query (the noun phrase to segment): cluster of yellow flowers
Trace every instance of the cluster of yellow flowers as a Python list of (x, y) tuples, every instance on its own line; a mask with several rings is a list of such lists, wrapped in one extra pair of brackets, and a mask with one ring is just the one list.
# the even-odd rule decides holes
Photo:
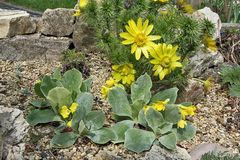
[(108, 90), (115, 86), (118, 86), (124, 88), (123, 84), (124, 85), (131, 85), (135, 80), (135, 74), (136, 72), (133, 67), (133, 64), (127, 63), (128, 64), (114, 65), (112, 67), (113, 71), (112, 73), (112, 77), (110, 77), (110, 79), (106, 81), (106, 83), (102, 88), (101, 90), (103, 98), (107, 98)]
[[(78, 105), (77, 103), (72, 103), (70, 107), (65, 106), (67, 105), (62, 106), (59, 110), (59, 113), (64, 119), (68, 119), (72, 113), (72, 116), (77, 109)], [(72, 120), (71, 120), (67, 122), (67, 126), (70, 127), (71, 127), (72, 123)]]
[(166, 43), (161, 44), (157, 44), (152, 41), (158, 40), (162, 37), (161, 36), (155, 35), (148, 35), (152, 32), (153, 28), (153, 25), (149, 25), (149, 21), (147, 20), (143, 23), (141, 18), (140, 17), (137, 21), (137, 25), (133, 20), (129, 20), (127, 25), (125, 27), (127, 31), (128, 32), (124, 32), (120, 33), (120, 37), (127, 39), (122, 42), (122, 44), (127, 45), (131, 45), (131, 54), (135, 53), (135, 56), (138, 61), (141, 57), (142, 52), (143, 54), (146, 58), (149, 58), (149, 53), (153, 58), (154, 59), (149, 62), (154, 65), (153, 70), (154, 72), (155, 70), (154, 76), (159, 76), (160, 80), (162, 80), (166, 75), (171, 73), (174, 69), (178, 67), (182, 67), (181, 63), (176, 61), (180, 60), (180, 57), (176, 55), (176, 52), (178, 47), (177, 46), (173, 47), (172, 45), (164, 44)]
[(186, 0), (178, 0), (177, 3), (182, 9), (183, 11), (189, 14), (191, 14), (195, 11), (194, 10), (192, 5), (187, 3)]
[[(186, 116), (193, 116), (195, 114), (196, 108), (195, 106), (185, 106), (181, 105), (180, 104), (179, 109), (181, 113), (181, 120), (177, 123), (177, 127), (180, 128), (185, 128), (186, 124), (187, 126)], [(145, 115), (147, 111), (151, 108), (152, 108), (160, 112), (160, 111), (164, 111), (168, 102), (169, 102), (169, 99), (164, 100), (166, 101), (157, 101), (157, 102), (150, 105), (147, 105), (143, 108)]]
[(80, 16), (81, 12), (80, 8), (81, 10), (83, 8), (87, 5), (88, 1), (89, 0), (79, 0), (77, 9), (76, 9), (74, 14), (72, 15), (75, 16)]
[(168, 102), (169, 102), (169, 99), (164, 100), (166, 101), (158, 101), (150, 105), (143, 106), (145, 107), (143, 109), (144, 111), (146, 113), (148, 109), (152, 108), (158, 111), (164, 111)]
[(179, 107), (181, 114), (181, 119), (177, 124), (178, 128), (185, 128), (185, 127), (187, 124), (186, 120), (186, 116), (193, 116), (195, 114), (196, 108), (195, 106), (186, 106), (180, 105)]
[(206, 35), (203, 40), (204, 44), (207, 48), (213, 52), (216, 52), (217, 50), (216, 41), (213, 39), (214, 38)]

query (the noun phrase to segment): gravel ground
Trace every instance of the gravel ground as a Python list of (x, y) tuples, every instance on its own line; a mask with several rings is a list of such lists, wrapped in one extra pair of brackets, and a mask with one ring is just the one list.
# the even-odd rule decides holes
[[(197, 113), (192, 119), (197, 127), (198, 129), (197, 134), (193, 140), (186, 142), (182, 142), (180, 145), (190, 151), (195, 146), (204, 142), (218, 143), (228, 148), (232, 149), (235, 153), (239, 153), (240, 147), (240, 118), (239, 99), (233, 99), (228, 97), (226, 90), (216, 83), (214, 87), (206, 96), (201, 103), (197, 104), (198, 109)], [(11, 107), (12, 106), (16, 106), (27, 113), (29, 101), (34, 98), (34, 94), (32, 92), (32, 86), (39, 76), (49, 73), (53, 70), (53, 68), (61, 66), (61, 62), (55, 61), (31, 60), (29, 61), (19, 62), (1, 61), (0, 59), (0, 104)], [(124, 149), (122, 144), (118, 145), (109, 144), (100, 146), (92, 143), (87, 139), (83, 138), (78, 140), (78, 141), (72, 148), (58, 150), (49, 148), (50, 140), (53, 134), (54, 124), (50, 125), (48, 124), (31, 128), (28, 135), (25, 140), (26, 144), (25, 159), (83, 159), (100, 159), (100, 151), (109, 151), (125, 159), (138, 159), (144, 154), (135, 154)], [(100, 53), (90, 53), (86, 55), (86, 60), (90, 69), (90, 76), (93, 80), (93, 85), (92, 89), (95, 99), (95, 109), (102, 109), (106, 114), (108, 120), (106, 123), (108, 126), (111, 122), (109, 113), (110, 109), (107, 103), (101, 99), (100, 91), (101, 87), (109, 76), (111, 71), (110, 64), (107, 60), (98, 55)]]

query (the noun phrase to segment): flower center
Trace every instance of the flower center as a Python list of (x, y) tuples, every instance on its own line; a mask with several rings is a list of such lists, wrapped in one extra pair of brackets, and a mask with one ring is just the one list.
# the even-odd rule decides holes
[(136, 36), (135, 41), (137, 45), (138, 46), (142, 46), (146, 43), (147, 37), (147, 36), (142, 33), (140, 33)]
[(162, 62), (162, 66), (166, 68), (168, 68), (170, 64), (171, 61), (169, 57), (165, 56), (164, 58), (163, 56)]

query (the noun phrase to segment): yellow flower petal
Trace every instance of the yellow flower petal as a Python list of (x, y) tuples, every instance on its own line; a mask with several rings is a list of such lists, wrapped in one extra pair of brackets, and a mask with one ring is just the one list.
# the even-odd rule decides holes
[(68, 108), (67, 106), (62, 106), (59, 111), (60, 115), (65, 119), (68, 118), (71, 112)]
[(69, 108), (72, 114), (77, 110), (78, 104), (76, 103), (72, 103), (72, 104)]
[(185, 120), (180, 120), (177, 124), (178, 128), (183, 128), (181, 129), (186, 128), (184, 127), (188, 124), (187, 123)]

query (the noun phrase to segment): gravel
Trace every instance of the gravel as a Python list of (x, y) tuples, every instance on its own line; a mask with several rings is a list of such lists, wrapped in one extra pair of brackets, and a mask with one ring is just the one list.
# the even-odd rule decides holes
[[(240, 118), (239, 99), (234, 99), (229, 97), (225, 88), (221, 88), (220, 84), (215, 84), (214, 88), (207, 94), (197, 106), (198, 109), (196, 114), (192, 119), (198, 129), (197, 134), (193, 140), (178, 144), (190, 151), (195, 146), (203, 142), (218, 143), (227, 148), (232, 149), (234, 153), (239, 153), (240, 145), (240, 123), (239, 125)], [(30, 129), (28, 135), (25, 139), (26, 145), (26, 149), (24, 155), (25, 159), (71, 159), (75, 160), (80, 159), (86, 160), (97, 159), (99, 153), (106, 151), (110, 152), (124, 159), (139, 159), (140, 157), (144, 157), (144, 153), (140, 154), (136, 154), (125, 149), (124, 148), (123, 144), (115, 145), (110, 143), (105, 145), (97, 145), (85, 138), (79, 138), (75, 145), (67, 149), (53, 149), (49, 146), (52, 135), (53, 137), (54, 124), (47, 124), (39, 126)], [(61, 61), (46, 61), (37, 59), (34, 60), (14, 62), (8, 61), (0, 61), (0, 104), (2, 104), (9, 107), (17, 105), (18, 109), (23, 110), (26, 116), (28, 110), (28, 104), (35, 96), (32, 91), (34, 82), (41, 76), (52, 71), (56, 67), (61, 67)], [(93, 81), (92, 93), (93, 93), (95, 102), (94, 109), (102, 109), (105, 113), (107, 118), (106, 125), (112, 124), (110, 112), (111, 110), (107, 102), (101, 98), (101, 87), (109, 77), (111, 73), (110, 63), (98, 53), (88, 53), (86, 56), (86, 62), (90, 69), (90, 77)]]

